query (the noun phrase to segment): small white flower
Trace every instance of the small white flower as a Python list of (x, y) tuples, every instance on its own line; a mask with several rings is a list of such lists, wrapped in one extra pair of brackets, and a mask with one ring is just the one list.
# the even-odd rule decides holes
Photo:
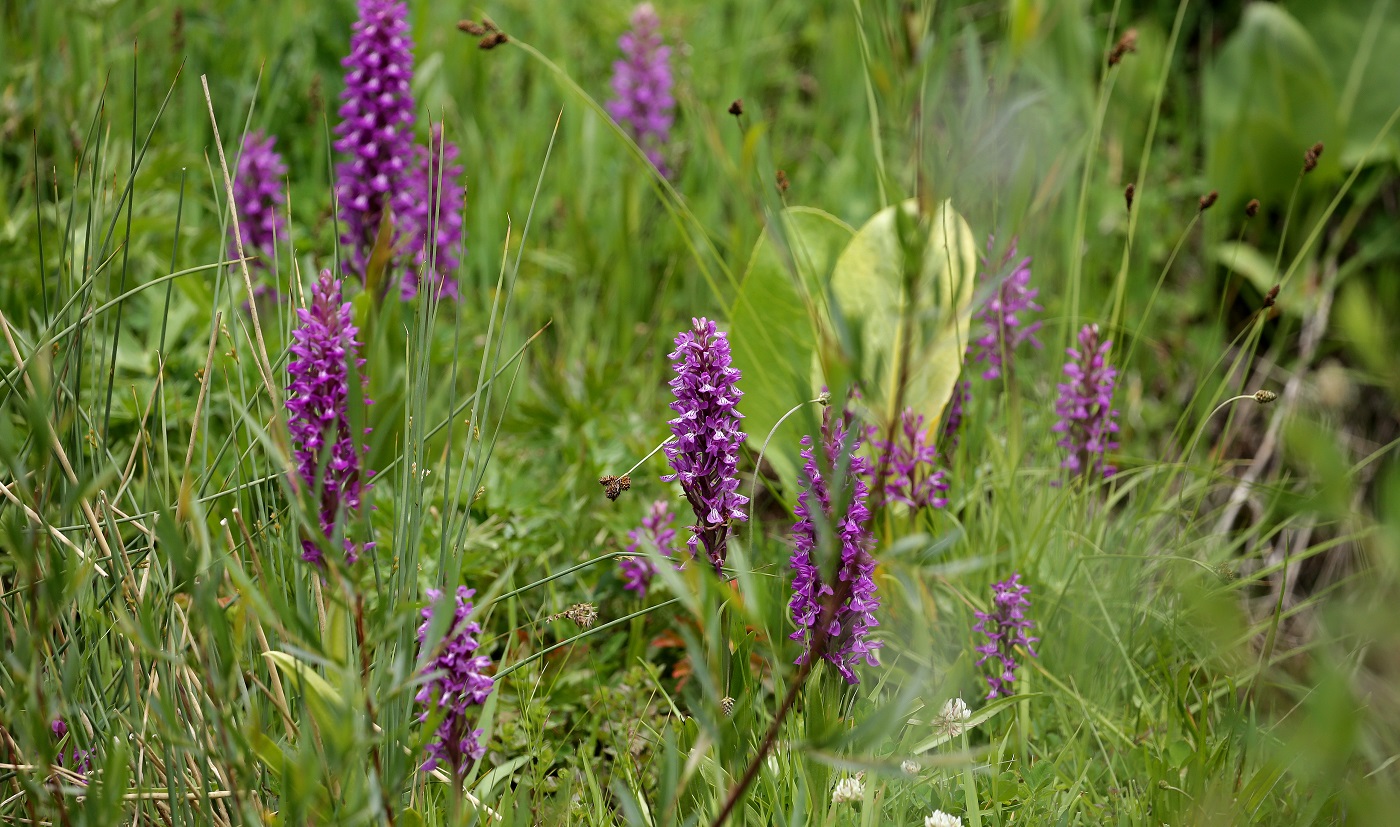
[(849, 802), (862, 800), (864, 795), (864, 785), (860, 774), (854, 777), (842, 778), (836, 785), (832, 794), (832, 804)]
[(903, 772), (909, 775), (917, 775), (919, 771), (920, 767), (919, 763), (911, 759), (906, 759), (900, 765)]
[(924, 827), (962, 827), (963, 822), (961, 818), (946, 813), (940, 810), (936, 810), (930, 815), (925, 817), (924, 822)]
[(966, 723), (971, 717), (970, 709), (959, 696), (946, 701), (935, 723), (936, 727), (951, 737), (955, 737), (962, 734), (966, 729)]

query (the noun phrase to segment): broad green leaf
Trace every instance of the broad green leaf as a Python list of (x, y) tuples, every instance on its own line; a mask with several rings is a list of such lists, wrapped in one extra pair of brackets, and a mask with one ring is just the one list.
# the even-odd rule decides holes
[[(1287, 200), (1302, 165), (1304, 152), (1317, 140), (1338, 148), (1337, 94), (1325, 62), (1309, 31), (1279, 6), (1271, 3), (1254, 3), (1246, 6), (1243, 20), (1207, 73), (1204, 98), (1208, 183), (1220, 192), (1228, 208), (1254, 197), (1280, 210)], [(1329, 150), (1323, 154), (1318, 170), (1307, 178), (1309, 184), (1319, 185), (1338, 173), (1338, 150)]]
[(1338, 90), (1338, 118), (1344, 141), (1335, 149), (1343, 168), (1350, 168), (1362, 163), (1383, 161), (1400, 162), (1400, 133), (1393, 132), (1377, 149), (1375, 157), (1365, 158), (1366, 151), (1395, 109), (1400, 106), (1400, 85), (1396, 84), (1392, 59), (1400, 50), (1400, 0), (1354, 0), (1344, 3), (1320, 3), (1315, 0), (1295, 0), (1285, 5), (1316, 41), (1321, 57), (1327, 64), (1333, 86)]
[[(1266, 293), (1279, 282), (1279, 275), (1276, 271), (1272, 260), (1261, 251), (1249, 244), (1240, 242), (1223, 242), (1215, 246), (1213, 256), (1217, 262), (1226, 268), (1245, 277), (1260, 293)], [(1301, 315), (1306, 306), (1305, 297), (1301, 292), (1302, 284), (1299, 288), (1280, 292), (1276, 302), (1281, 309), (1293, 315)]]
[[(1042, 693), (1025, 693), (994, 700), (976, 711), (963, 726), (964, 731), (970, 731), (1021, 701), (1036, 697)], [(946, 733), (936, 736), (922, 743), (912, 751), (916, 755), (939, 746), (951, 740), (953, 736)]]
[(522, 766), (535, 759), (533, 755), (521, 755), (507, 761), (487, 772), (473, 787), (473, 792), (484, 799), (494, 792), (496, 786), (503, 780), (509, 779), (512, 774)]
[(861, 332), (862, 375), (874, 385), (865, 389), (866, 399), (883, 422), (899, 414), (895, 407), (910, 408), (923, 415), (934, 428), (956, 384), (966, 347), (976, 264), (976, 247), (970, 228), (948, 201), (940, 205), (929, 218), (922, 262), (905, 267), (907, 244), (901, 244), (896, 209), (912, 221), (918, 218), (915, 200), (879, 211), (856, 235), (837, 261), (831, 287), (841, 315)]
[[(779, 217), (782, 238), (775, 238), (774, 227), (767, 228), (756, 244), (730, 317), (730, 337), (734, 362), (743, 375), (740, 385), (745, 394), (740, 406), (749, 444), (757, 453), (775, 425), (791, 408), (813, 397), (819, 389), (812, 387), (810, 366), (816, 352), (818, 319), (825, 319), (822, 289), (839, 255), (854, 234), (854, 229), (825, 212), (796, 206), (783, 211)], [(775, 434), (765, 453), (782, 480), (786, 490), (795, 491), (797, 470), (800, 465), (798, 438), (782, 432)]]

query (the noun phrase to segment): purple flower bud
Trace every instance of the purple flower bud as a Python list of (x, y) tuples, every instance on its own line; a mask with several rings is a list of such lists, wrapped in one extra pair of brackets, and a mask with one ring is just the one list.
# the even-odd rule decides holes
[(692, 319), (692, 327), (675, 338), (676, 350), (669, 355), (676, 377), (669, 383), (677, 400), (669, 406), (679, 415), (669, 421), (674, 438), (664, 449), (674, 473), (662, 477), (662, 481), (679, 481), (697, 519), (687, 546), (694, 557), (699, 557), (699, 544), (703, 544), (705, 555), (718, 573), (725, 562), (731, 521), (743, 522), (748, 519), (743, 507), (749, 500), (738, 493), (739, 483), (737, 472), (739, 449), (747, 435), (740, 428), (737, 405), (743, 394), (736, 385), (742, 373), (731, 365), (731, 348), (725, 334), (706, 318)]
[(1061, 466), (1075, 475), (1101, 474), (1105, 478), (1113, 475), (1117, 469), (1104, 463), (1104, 454), (1119, 447), (1112, 435), (1118, 433), (1117, 412), (1111, 406), (1116, 383), (1117, 369), (1106, 362), (1112, 341), (1101, 339), (1098, 327), (1093, 324), (1084, 326), (1079, 335), (1079, 347), (1065, 350), (1070, 359), (1063, 368), (1067, 381), (1058, 385), (1059, 393), (1056, 409), (1059, 419), (1052, 430), (1063, 435), (1057, 444), (1068, 452)]
[(419, 274), (432, 268), (432, 283), (439, 298), (457, 299), (458, 294), (455, 274), (461, 253), (462, 211), (464, 192), (461, 166), (455, 163), (459, 149), (451, 142), (443, 140), (441, 125), (434, 125), (427, 148), (417, 147), (411, 176), (408, 183), (412, 206), (405, 216), (406, 231), (412, 235), (410, 247), (414, 266), (406, 271), (401, 286), (402, 299), (407, 300), (417, 295)]
[[(830, 406), (824, 410), (821, 432), (822, 456), (820, 468), (812, 437), (802, 437), (806, 488), (799, 494), (790, 565), (795, 572), (789, 610), (797, 629), (789, 636), (804, 646), (795, 663), (804, 664), (810, 656), (818, 634), (831, 635), (823, 655), (850, 685), (860, 682), (853, 669), (863, 659), (869, 666), (879, 666), (876, 652), (883, 642), (867, 640), (868, 633), (879, 624), (873, 613), (880, 606), (873, 575), (877, 563), (870, 553), (875, 543), (871, 528), (866, 479), (873, 473), (868, 459), (857, 454), (861, 443), (848, 410), (835, 417)], [(840, 549), (840, 566), (834, 580), (825, 579), (818, 567), (818, 512)], [(826, 630), (818, 630), (827, 603), (834, 601), (836, 606)], [(847, 502), (845, 515), (834, 515), (834, 502)], [(834, 475), (844, 467), (844, 480), (833, 480), (823, 474)]]
[[(675, 555), (674, 540), (677, 531), (671, 526), (675, 519), (665, 500), (656, 500), (651, 506), (640, 527), (631, 530), (628, 535), (632, 542), (625, 549), (644, 556), (646, 548), (654, 549), (663, 556), (670, 558)], [(645, 556), (620, 558), (619, 565), (624, 581), (624, 589), (636, 591), (638, 598), (645, 598), (650, 582), (656, 573), (655, 565)]]
[(607, 110), (616, 121), (625, 126), (649, 159), (664, 176), (670, 176), (662, 154), (668, 141), (675, 103), (671, 90), (673, 82), (670, 64), (670, 48), (664, 44), (659, 31), (660, 22), (651, 3), (644, 3), (636, 7), (631, 18), (632, 31), (620, 36), (619, 45), (625, 59), (614, 62), (612, 84), (615, 98), (607, 103)]
[[(276, 255), (276, 241), (287, 238), (283, 207), (285, 200), (281, 183), (288, 170), (275, 148), (276, 136), (265, 136), (261, 129), (246, 134), (233, 183), (234, 200), (245, 254), (263, 254), (249, 264), (253, 267), (269, 270), (268, 261)], [(229, 259), (238, 258), (238, 244), (231, 238), (229, 248)]]
[(1028, 596), (1031, 590), (1020, 583), (1020, 573), (1014, 573), (1008, 580), (993, 584), (993, 610), (989, 613), (975, 612), (978, 621), (973, 628), (987, 637), (988, 642), (974, 648), (982, 656), (975, 664), (980, 666), (992, 660), (992, 664), (987, 676), (989, 687), (988, 700), (1014, 694), (1013, 684), (1017, 665), (1015, 646), (1023, 646), (1032, 657), (1038, 656), (1032, 647), (1039, 639), (1027, 635), (1034, 623), (1024, 616), (1024, 610), (1030, 606)]
[(340, 111), (341, 122), (336, 128), (335, 150), (347, 157), (336, 167), (338, 204), (343, 233), (341, 240), (350, 256), (345, 269), (363, 280), (370, 252), (374, 248), (384, 210), (391, 209), (398, 224), (411, 212), (413, 194), (408, 186), (409, 166), (414, 158), (413, 138), (415, 105), (410, 85), (413, 72), (413, 45), (407, 21), (407, 3), (395, 0), (358, 0), (359, 17), (353, 28), (349, 54), (341, 62), (347, 70)]
[(948, 504), (945, 494), (949, 487), (943, 471), (937, 467), (938, 451), (924, 426), (925, 418), (911, 409), (907, 409), (902, 413), (900, 426), (892, 442), (875, 439), (879, 430), (872, 426), (868, 431), (873, 446), (879, 454), (876, 469), (883, 469), (885, 477), (882, 485), (875, 485), (876, 491), (883, 494), (883, 503), (900, 502), (915, 511), (925, 507), (942, 508)]
[[(480, 741), (483, 731), (472, 727), (467, 721), (468, 707), (484, 703), (494, 687), (494, 679), (483, 672), (491, 666), (490, 658), (475, 653), (479, 645), (475, 636), (481, 633), (480, 624), (467, 620), (474, 606), (469, 602), (475, 591), (459, 586), (452, 621), (433, 657), (425, 664), (424, 673), (430, 676), (414, 699), (426, 707), (418, 719), (426, 722), (436, 710), (444, 714), (436, 732), (436, 740), (427, 746), (427, 759), (421, 768), (427, 773), (442, 763), (459, 776), (465, 774), (471, 763), (484, 755), (485, 750)], [(420, 612), (424, 620), (417, 632), (418, 644), (423, 645), (435, 612), (439, 606), (446, 607), (441, 590), (429, 589), (427, 593), (429, 604)]]
[[(1043, 309), (1034, 301), (1039, 291), (1029, 287), (1031, 258), (1027, 257), (1017, 263), (1009, 275), (1002, 279), (977, 317), (984, 326), (984, 334), (973, 343), (973, 359), (977, 362), (987, 362), (989, 366), (981, 376), (987, 380), (993, 380), (1010, 373), (1015, 350), (1023, 343), (1028, 342), (1037, 349), (1042, 346), (1034, 334), (1042, 327), (1039, 321), (1026, 324), (1022, 315)], [(1001, 262), (1002, 269), (1015, 257), (1017, 249), (1014, 241)], [(994, 240), (989, 238), (987, 250), (991, 251)], [(987, 258), (981, 258), (984, 268), (988, 267)]]
[(964, 415), (965, 407), (971, 400), (971, 382), (967, 380), (960, 380), (955, 384), (952, 395), (947, 406), (947, 410), (940, 435), (940, 441), (946, 445), (944, 453), (950, 456), (956, 451), (960, 438), (960, 429)]
[(65, 721), (60, 718), (55, 718), (50, 725), (51, 731), (54, 737), (61, 739), (68, 731), (68, 727)]
[[(357, 368), (363, 366), (349, 302), (342, 302), (341, 282), (324, 269), (313, 286), (311, 307), (296, 310), (301, 324), (293, 331), (287, 404), (289, 430), (296, 460), (298, 483), (320, 493), (320, 526), (327, 538), (333, 537), (336, 521), (341, 511), (354, 512), (360, 508), (362, 492), (369, 487), (361, 481), (360, 454), (367, 446), (357, 451), (349, 420), (349, 364), (352, 360)], [(316, 542), (303, 539), (303, 560), (320, 564), (322, 554)], [(346, 539), (347, 560), (353, 564), (359, 551)]]

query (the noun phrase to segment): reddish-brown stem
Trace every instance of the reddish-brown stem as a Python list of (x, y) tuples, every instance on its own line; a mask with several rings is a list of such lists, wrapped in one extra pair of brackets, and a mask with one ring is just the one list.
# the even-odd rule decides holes
[[(370, 664), (364, 620), (363, 596), (357, 593), (355, 605), (355, 620), (361, 666), (362, 685), (365, 693), (365, 703), (368, 720), (372, 735), (375, 722), (375, 711), (371, 697), (369, 684)], [(391, 827), (395, 824), (393, 809), (385, 792), (382, 766), (377, 741), (371, 741), (371, 755), (372, 763), (379, 786), (386, 819)]]

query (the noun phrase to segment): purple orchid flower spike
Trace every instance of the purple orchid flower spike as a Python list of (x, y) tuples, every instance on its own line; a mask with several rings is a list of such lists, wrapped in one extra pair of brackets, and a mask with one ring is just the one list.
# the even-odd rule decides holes
[(1105, 453), (1117, 449), (1118, 444), (1113, 438), (1119, 428), (1112, 402), (1118, 370), (1106, 361), (1112, 342), (1102, 338), (1097, 325), (1090, 324), (1080, 331), (1077, 348), (1067, 348), (1069, 359), (1063, 368), (1067, 381), (1058, 385), (1059, 397), (1056, 408), (1059, 419), (1052, 430), (1062, 435), (1057, 445), (1068, 452), (1061, 466), (1073, 475), (1111, 477), (1117, 470), (1104, 462)]
[(675, 351), (669, 354), (676, 376), (670, 383), (676, 399), (670, 406), (677, 416), (669, 421), (674, 439), (666, 444), (664, 449), (674, 473), (662, 477), (662, 481), (678, 481), (697, 519), (687, 546), (694, 558), (703, 553), (718, 574), (726, 560), (730, 523), (748, 520), (743, 508), (749, 499), (739, 494), (738, 463), (739, 449), (747, 435), (740, 428), (741, 415), (736, 407), (743, 394), (736, 386), (742, 373), (732, 366), (730, 346), (725, 333), (717, 331), (715, 323), (705, 318), (694, 318), (691, 328), (675, 338)]
[[(301, 324), (293, 331), (287, 404), (289, 429), (296, 462), (297, 481), (311, 491), (320, 491), (319, 525), (326, 538), (333, 538), (337, 516), (358, 511), (368, 485), (361, 480), (369, 474), (361, 470), (361, 453), (368, 449), (363, 443), (358, 451), (351, 429), (349, 411), (349, 365), (364, 366), (349, 303), (342, 300), (341, 282), (325, 269), (313, 286), (311, 306), (296, 310)], [(323, 561), (319, 544), (307, 538), (303, 542), (303, 560), (318, 564)], [(346, 539), (347, 562), (354, 563), (360, 551)]]
[(632, 30), (621, 37), (618, 42), (625, 59), (614, 62), (612, 84), (614, 98), (606, 104), (608, 112), (617, 122), (625, 127), (662, 175), (670, 177), (663, 155), (674, 118), (675, 101), (672, 92), (673, 79), (670, 64), (670, 47), (664, 45), (660, 32), (660, 21), (651, 3), (644, 3), (636, 7), (631, 18)]
[(386, 209), (400, 226), (413, 209), (413, 193), (409, 185), (414, 153), (415, 104), (411, 88), (413, 69), (413, 43), (409, 31), (407, 4), (398, 0), (358, 0), (359, 15), (352, 32), (350, 53), (341, 63), (347, 70), (334, 149), (347, 158), (336, 166), (336, 192), (343, 235), (341, 241), (348, 253), (347, 270), (362, 280), (366, 278), (370, 254), (374, 248)]
[(630, 531), (628, 536), (632, 542), (625, 549), (639, 556), (619, 559), (619, 568), (624, 580), (624, 588), (636, 592), (639, 598), (645, 598), (651, 581), (656, 573), (655, 564), (644, 555), (647, 548), (654, 549), (664, 557), (670, 558), (675, 555), (674, 539), (677, 533), (673, 525), (675, 517), (665, 500), (656, 500), (650, 507), (640, 526)]
[[(1039, 350), (1041, 344), (1035, 335), (1042, 325), (1039, 321), (1028, 322), (1024, 316), (1043, 309), (1034, 301), (1039, 291), (1029, 287), (1031, 275), (1029, 256), (1016, 263), (1009, 274), (1001, 280), (978, 316), (984, 327), (984, 334), (973, 342), (972, 354), (974, 362), (988, 364), (981, 377), (986, 380), (994, 380), (1010, 374), (1015, 352), (1021, 344), (1028, 343)], [(1014, 241), (1001, 262), (1004, 269), (1018, 254)], [(994, 239), (988, 239), (988, 252), (992, 250)], [(982, 258), (983, 267), (990, 269), (987, 259)]]
[[(804, 646), (795, 663), (804, 664), (811, 656), (827, 601), (838, 602), (824, 633), (830, 636), (823, 655), (850, 685), (860, 683), (854, 669), (861, 662), (878, 667), (877, 651), (883, 642), (868, 639), (869, 632), (879, 624), (874, 615), (880, 604), (873, 575), (877, 565), (871, 553), (875, 542), (870, 522), (868, 479), (873, 473), (869, 459), (859, 455), (860, 440), (849, 410), (836, 414), (830, 406), (824, 410), (820, 437), (821, 465), (817, 457), (817, 446), (809, 435), (802, 438), (806, 487), (799, 495), (790, 566), (795, 572), (789, 610), (797, 629), (789, 636)], [(835, 581), (828, 581), (818, 567), (818, 516), (831, 530), (840, 549), (839, 569)], [(837, 501), (847, 501), (844, 515), (832, 513)], [(844, 467), (845, 479), (830, 479)]]
[(993, 606), (991, 612), (974, 612), (978, 622), (972, 627), (987, 636), (987, 642), (974, 648), (982, 656), (975, 663), (980, 666), (991, 661), (991, 667), (987, 676), (989, 687), (988, 700), (1014, 694), (1015, 671), (1018, 667), (1016, 646), (1024, 647), (1030, 656), (1037, 657), (1033, 645), (1040, 639), (1027, 635), (1034, 624), (1023, 614), (1030, 605), (1028, 597), (1031, 590), (1020, 582), (1021, 574), (1015, 573), (1008, 580), (993, 584)]
[[(439, 646), (424, 668), (424, 674), (431, 675), (414, 699), (425, 707), (418, 720), (427, 721), (434, 711), (441, 711), (443, 716), (435, 734), (437, 739), (427, 746), (428, 758), (421, 767), (426, 773), (443, 764), (458, 776), (464, 775), (472, 763), (484, 755), (485, 749), (480, 740), (484, 731), (472, 727), (467, 720), (469, 707), (483, 704), (494, 688), (494, 679), (484, 673), (492, 664), (488, 657), (478, 654), (480, 625), (468, 619), (474, 607), (470, 600), (475, 591), (461, 586), (456, 592), (452, 619)], [(422, 611), (423, 622), (418, 629), (417, 638), (421, 647), (424, 643), (436, 611), (450, 607), (440, 590), (430, 589), (426, 592), (429, 603)]]

